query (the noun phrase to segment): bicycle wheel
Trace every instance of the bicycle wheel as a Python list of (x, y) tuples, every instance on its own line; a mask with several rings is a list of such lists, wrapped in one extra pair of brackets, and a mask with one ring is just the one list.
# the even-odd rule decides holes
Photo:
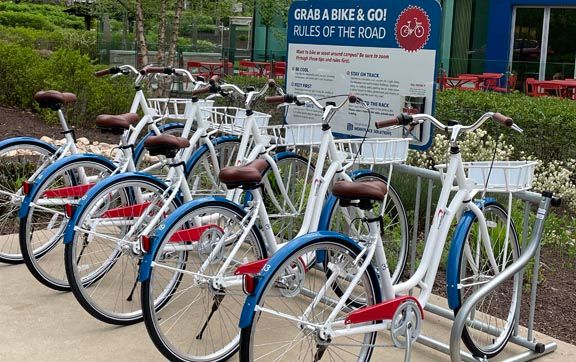
[[(271, 221), (271, 226), (278, 243), (285, 242), (294, 239), (299, 231), (302, 224), (308, 196), (314, 174), (314, 167), (306, 158), (291, 152), (282, 152), (274, 157), (281, 179), (282, 184), (284, 185), (287, 198), (282, 193), (276, 176), (271, 165), (263, 178), (263, 199)], [(290, 206), (290, 202), (294, 208), (293, 210)]]
[[(339, 299), (330, 286), (327, 278), (328, 270), (344, 275), (357, 275), (360, 271), (354, 261), (360, 251), (360, 247), (344, 236), (334, 233), (321, 232), (309, 234), (294, 240), (271, 258), (261, 273), (258, 282), (256, 294), (247, 299), (241, 323), (240, 361), (283, 361), (339, 360), (352, 361), (368, 361), (371, 356), (376, 338), (376, 332), (369, 332), (355, 335), (337, 336), (333, 332), (347, 328), (344, 321), (348, 313), (355, 309), (351, 303), (346, 302), (343, 309), (338, 312), (334, 321), (326, 331), (323, 327)], [(359, 281), (353, 288), (352, 294), (364, 300), (367, 305), (379, 303), (381, 299), (377, 277), (373, 268), (370, 264), (367, 269), (360, 274)], [(312, 266), (308, 261), (319, 255), (331, 255), (331, 258), (317, 258)]]
[[(169, 190), (165, 184), (153, 177), (134, 173), (125, 173), (109, 179), (90, 192), (79, 206), (66, 232), (65, 239), (65, 260), (66, 274), (75, 297), (86, 311), (96, 318), (107, 323), (122, 325), (135, 323), (142, 320), (138, 272), (141, 261), (140, 242), (139, 238), (140, 234), (165, 203)], [(180, 205), (180, 200), (176, 198), (171, 203), (165, 213), (167, 215)]]
[[(240, 237), (246, 226), (242, 221), (246, 214), (241, 208), (229, 202), (209, 199), (198, 200), (184, 206), (185, 210), (178, 210), (165, 224), (161, 232), (157, 233), (159, 246), (152, 258), (150, 276), (142, 282), (142, 296), (144, 319), (149, 334), (154, 343), (164, 356), (173, 361), (220, 361), (228, 358), (237, 351), (239, 340), (238, 320), (245, 295), (242, 290), (241, 277), (234, 277), (234, 271), (238, 265), (266, 257), (266, 251), (262, 238), (256, 226), (252, 226), (243, 242)], [(174, 262), (172, 254), (178, 250), (187, 250), (187, 259), (182, 263)], [(230, 256), (233, 248), (238, 242), (242, 243), (228, 267), (224, 268), (225, 259)], [(217, 275), (220, 271), (222, 278), (228, 278), (229, 285), (221, 285)], [(175, 288), (170, 281), (179, 278), (181, 283)]]
[[(154, 175), (163, 179), (168, 175), (169, 166), (165, 164), (159, 156), (151, 156), (148, 150), (143, 146), (146, 139), (157, 134), (150, 132), (141, 139), (135, 149), (134, 154), (134, 162), (136, 169)], [(181, 136), (184, 128), (184, 124), (178, 123), (169, 123), (158, 128), (162, 134), (167, 134), (177, 136)]]
[(62, 256), (63, 250), (62, 237), (69, 218), (66, 211), (66, 204), (75, 206), (91, 187), (108, 176), (115, 170), (115, 166), (109, 161), (96, 156), (88, 155), (78, 155), (65, 158), (48, 167), (44, 173), (38, 177), (32, 191), (25, 199), (22, 208), (26, 208), (27, 212), (20, 220), (20, 247), (25, 262), (32, 275), (41, 283), (53, 289), (64, 291), (69, 290), (69, 284), (66, 278)]
[[(227, 191), (225, 185), (220, 183), (218, 176), (217, 169), (214, 164), (213, 158), (208, 146), (204, 145), (197, 150), (191, 157), (186, 166), (187, 178), (191, 191), (192, 195), (196, 197), (204, 196), (225, 195)], [(216, 159), (218, 163), (218, 169), (235, 165), (240, 142), (238, 138), (234, 137), (223, 137), (212, 140), (214, 146)]]
[[(407, 259), (409, 242), (408, 229), (408, 222), (405, 210), (402, 202), (397, 192), (387, 181), (382, 175), (375, 173), (370, 172), (361, 174), (354, 178), (355, 182), (372, 181), (381, 181), (385, 183), (388, 189), (386, 203), (386, 208), (381, 202), (375, 203), (372, 210), (375, 215), (382, 215), (384, 219), (381, 235), (388, 264), (388, 268), (391, 273), (392, 282), (397, 283), (403, 274)], [(368, 225), (362, 220), (365, 215), (363, 211), (356, 207), (341, 207), (338, 202), (333, 200), (328, 209), (325, 217), (328, 221), (325, 228), (332, 231), (340, 232), (356, 240), (361, 236), (368, 235)]]
[[(493, 290), (478, 302), (468, 319), (462, 334), (462, 338), (465, 344), (474, 355), (489, 358), (496, 356), (505, 346), (512, 332), (515, 318), (515, 312), (519, 294), (518, 281), (518, 273), (513, 278), (508, 280)], [(454, 247), (450, 248), (447, 282), (449, 296), (455, 296), (456, 301), (450, 303), (456, 315), (464, 302), (471, 294), (498, 274), (488, 259), (488, 252), (479, 237), (478, 221), (475, 215), (469, 211), (462, 219), (458, 226), (456, 233), (458, 239), (453, 241)], [(491, 249), (500, 272), (517, 260), (520, 251), (517, 234), (513, 224), (511, 224), (506, 241), (507, 227), (507, 214), (504, 208), (496, 203), (487, 203), (483, 210), (488, 227)]]
[(1, 216), (0, 221), (0, 262), (12, 264), (22, 263), (23, 259), (19, 242), (19, 217), (18, 213), (24, 196), (22, 186), (24, 181), (31, 181), (31, 177), (51, 163), (50, 157), (57, 151), (53, 146), (32, 138), (19, 137), (0, 142), (0, 212)]

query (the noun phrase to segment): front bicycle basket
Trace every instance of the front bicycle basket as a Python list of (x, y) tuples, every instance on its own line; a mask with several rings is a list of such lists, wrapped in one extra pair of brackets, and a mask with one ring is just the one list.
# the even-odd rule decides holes
[[(484, 190), (488, 192), (505, 192), (507, 193), (527, 190), (531, 188), (534, 176), (534, 172), (537, 162), (533, 161), (478, 161), (476, 162), (467, 162), (463, 163), (468, 178), (472, 179), (476, 185), (477, 189)], [(445, 165), (437, 165), (436, 167), (441, 173), (443, 178), (444, 170), (447, 166)]]
[[(171, 119), (186, 120), (186, 107), (191, 105), (192, 101), (190, 99), (176, 98), (152, 98), (148, 99), (148, 107), (155, 112), (157, 116), (162, 116)], [(213, 107), (214, 101), (212, 100), (202, 100), (204, 99), (198, 101), (199, 106), (203, 109), (203, 115), (205, 118), (209, 117), (210, 113), (208, 109)]]
[[(209, 110), (210, 116), (208, 121), (212, 123), (212, 128), (219, 130), (224, 133), (234, 135), (241, 135), (248, 116), (246, 114), (246, 109), (235, 107), (214, 107)], [(268, 126), (271, 115), (254, 111), (255, 121), (258, 127), (260, 128)]]
[(340, 139), (335, 141), (339, 151), (344, 152), (346, 162), (353, 162), (361, 164), (370, 164), (374, 165), (378, 164), (399, 163), (404, 162), (408, 157), (409, 139), (401, 138), (368, 138), (366, 139)]

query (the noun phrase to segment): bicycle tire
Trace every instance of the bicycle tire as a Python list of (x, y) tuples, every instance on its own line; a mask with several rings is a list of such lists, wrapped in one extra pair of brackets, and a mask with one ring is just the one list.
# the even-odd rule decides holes
[(69, 187), (79, 186), (79, 169), (87, 176), (91, 177), (94, 184), (111, 174), (115, 169), (115, 165), (105, 159), (90, 155), (75, 155), (60, 160), (48, 167), (45, 172), (38, 176), (32, 191), (24, 200), (20, 220), (20, 247), (26, 266), (31, 273), (40, 283), (54, 290), (69, 291), (69, 285), (65, 275), (62, 257), (63, 253), (63, 246), (60, 242), (69, 216), (66, 215), (65, 204), (75, 205), (84, 195), (85, 190), (75, 191), (71, 189), (67, 195), (65, 189)]
[[(195, 230), (199, 227), (210, 226), (196, 242), (196, 247), (189, 243), (188, 257), (184, 265), (186, 271), (196, 272), (207, 259), (222, 235), (226, 235), (227, 231), (237, 229), (246, 213), (241, 207), (226, 200), (211, 197), (196, 200), (174, 213), (157, 232), (155, 238), (158, 246), (152, 259), (153, 264), (145, 263), (148, 277), (142, 282), (142, 299), (144, 319), (148, 333), (158, 350), (171, 361), (219, 361), (226, 360), (238, 350), (239, 331), (237, 324), (240, 309), (245, 296), (240, 285), (232, 286), (225, 289), (217, 289), (209, 279), (197, 277), (182, 270), (167, 269), (162, 266), (174, 267), (169, 259), (165, 261), (172, 239), (177, 231), (181, 234), (186, 230)], [(241, 255), (234, 258), (238, 262), (230, 266), (225, 276), (233, 276), (233, 271), (238, 264), (265, 258), (267, 254), (262, 237), (257, 227), (253, 225), (241, 249)], [(201, 275), (213, 277), (221, 266), (234, 244), (233, 241), (223, 246), (222, 253), (218, 252)], [(167, 289), (164, 285), (165, 274), (157, 275), (162, 272), (175, 274), (182, 280), (178, 286)], [(216, 306), (214, 313), (210, 313), (210, 305)], [(160, 307), (158, 300), (165, 301)], [(213, 240), (210, 235), (219, 237)], [(217, 221), (212, 217), (217, 214)]]
[[(134, 247), (139, 241), (140, 232), (149, 224), (143, 221), (140, 229), (134, 231), (130, 240), (125, 240), (127, 231), (139, 219), (143, 217), (152, 218), (158, 211), (159, 205), (164, 202), (162, 196), (169, 186), (152, 176), (138, 173), (125, 173), (113, 177), (99, 185), (89, 192), (79, 206), (68, 226), (65, 235), (65, 262), (66, 274), (74, 295), (83, 308), (94, 317), (106, 323), (117, 325), (129, 325), (143, 320), (140, 299), (140, 284), (137, 277), (142, 255)], [(175, 197), (169, 207), (173, 210), (181, 205), (181, 200)], [(95, 231), (89, 225), (97, 225), (100, 229)], [(137, 199), (142, 195), (142, 200)]]
[(37, 139), (25, 137), (18, 137), (0, 141), (0, 206), (0, 212), (3, 216), (0, 226), (0, 262), (10, 264), (20, 264), (24, 262), (19, 241), (19, 210), (24, 197), (22, 187), (23, 181), (31, 181), (33, 174), (48, 165), (50, 157), (55, 154), (56, 148)]
[[(385, 183), (388, 190), (387, 195), (387, 206), (382, 214), (383, 203), (375, 203), (373, 210), (374, 215), (383, 214), (384, 222), (382, 229), (382, 238), (389, 270), (393, 271), (391, 277), (393, 284), (397, 283), (403, 275), (408, 256), (409, 242), (408, 220), (406, 214), (405, 209), (398, 193), (387, 181), (385, 177), (377, 173), (371, 172), (364, 172), (354, 175), (354, 182), (373, 181), (377, 180)], [(351, 237), (352, 239), (357, 240), (360, 236), (368, 234), (368, 227), (366, 223), (361, 220), (362, 211), (356, 207), (341, 207), (337, 201), (333, 199), (328, 204), (327, 208), (324, 213), (323, 229), (342, 233)], [(337, 289), (337, 283), (333, 286)]]
[[(219, 195), (225, 195), (227, 190), (225, 186), (219, 182), (218, 175), (214, 166), (210, 150), (205, 144), (192, 154), (186, 165), (186, 171), (187, 179), (192, 195), (196, 197)], [(218, 170), (228, 166), (234, 166), (236, 162), (237, 152), (241, 141), (236, 137), (225, 136), (220, 138), (216, 138), (212, 140), (218, 163)]]
[[(311, 233), (295, 239), (270, 258), (267, 264), (258, 275), (258, 281), (255, 293), (247, 298), (242, 312), (240, 346), (240, 361), (253, 361), (265, 355), (267, 360), (278, 360), (295, 361), (312, 360), (320, 351), (322, 345), (327, 346), (322, 355), (338, 354), (338, 361), (355, 353), (350, 348), (353, 343), (357, 342), (358, 356), (354, 356), (355, 361), (369, 361), (372, 354), (376, 337), (376, 332), (363, 333), (356, 341), (353, 336), (328, 338), (321, 338), (321, 328), (307, 327), (310, 322), (321, 326), (332, 310), (330, 309), (338, 298), (330, 287), (326, 285), (327, 268), (333, 267), (325, 260), (320, 262), (317, 258), (314, 265), (302, 265), (304, 260), (310, 260), (310, 255), (330, 254), (339, 253), (339, 257), (331, 260), (340, 262), (339, 268), (354, 269), (353, 261), (361, 251), (361, 247), (346, 236), (332, 232), (323, 231)], [(381, 303), (380, 288), (377, 275), (372, 265), (368, 265), (356, 286), (355, 295), (363, 296), (367, 305)], [(304, 302), (305, 298), (316, 295), (321, 290), (328, 292), (316, 306), (309, 309), (307, 316), (303, 317), (305, 310), (312, 304)], [(346, 311), (341, 311), (336, 320), (341, 322), (347, 311), (354, 310), (353, 306), (349, 305)], [(263, 311), (262, 307), (268, 308), (288, 316), (288, 318)], [(346, 348), (346, 353), (341, 352), (341, 348)], [(318, 312), (317, 316), (311, 317), (314, 312)], [(353, 275), (358, 272), (348, 271)], [(302, 333), (304, 327), (307, 333)]]
[[(472, 318), (467, 321), (462, 334), (462, 340), (473, 355), (485, 358), (493, 358), (502, 351), (514, 330), (515, 312), (520, 291), (518, 287), (518, 273), (512, 278), (492, 291), (477, 303)], [(447, 286), (450, 306), (456, 315), (469, 295), (491, 279), (495, 274), (489, 262), (483, 259), (482, 248), (478, 241), (477, 216), (471, 212), (467, 212), (459, 223), (449, 253), (447, 277)], [(505, 245), (507, 218), (507, 213), (504, 207), (495, 202), (489, 202), (484, 205), (483, 211), (487, 221), (493, 252), (500, 267), (509, 265), (519, 257), (520, 251), (517, 232), (512, 222), (509, 233), (509, 241)], [(495, 336), (487, 332), (486, 326), (496, 328), (501, 331)], [(485, 323), (480, 329), (471, 327), (472, 322)], [(473, 260), (478, 272), (472, 271), (469, 260)], [(471, 253), (466, 255), (468, 247)]]
[(275, 236), (282, 242), (286, 242), (295, 238), (302, 224), (309, 191), (311, 187), (315, 168), (313, 164), (306, 158), (300, 155), (288, 151), (279, 153), (273, 157), (278, 169), (289, 200), (296, 209), (295, 213), (290, 209), (286, 199), (282, 194), (271, 165), (265, 171), (263, 179), (262, 196), (270, 217), (271, 227)]
[[(148, 151), (144, 146), (145, 141), (152, 136), (156, 136), (157, 134), (153, 132), (148, 132), (143, 138), (138, 141), (133, 154), (134, 164), (137, 170), (143, 170), (150, 167), (159, 161), (158, 156), (150, 156)], [(180, 137), (184, 128), (184, 124), (180, 123), (169, 123), (160, 126), (159, 129), (162, 134), (168, 134)], [(168, 173), (169, 167), (166, 166), (161, 169), (151, 169), (145, 171), (148, 173), (164, 179)]]

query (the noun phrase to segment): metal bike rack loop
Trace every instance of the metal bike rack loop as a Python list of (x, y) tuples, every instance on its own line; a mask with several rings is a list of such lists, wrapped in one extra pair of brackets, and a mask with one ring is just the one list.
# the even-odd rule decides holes
[[(470, 352), (460, 350), (460, 338), (468, 315), (477, 301), (514, 274), (520, 273), (519, 282), (522, 283), (524, 269), (531, 259), (534, 258), (530, 295), (530, 303), (526, 337), (520, 335), (519, 322), (521, 300), (518, 301), (514, 329), (509, 342), (524, 347), (526, 351), (519, 353), (505, 361), (527, 361), (535, 359), (557, 350), (557, 345), (554, 341), (547, 344), (537, 343), (533, 337), (536, 298), (537, 290), (537, 278), (539, 270), (540, 244), (544, 223), (540, 219), (533, 227), (529, 244), (527, 244), (528, 238), (529, 221), (531, 206), (540, 204), (542, 194), (526, 191), (513, 193), (515, 198), (525, 201), (522, 239), (523, 241), (522, 252), (519, 258), (499, 275), (472, 294), (463, 305), (455, 319), (452, 310), (429, 303), (425, 309), (429, 312), (453, 321), (449, 344), (434, 339), (421, 333), (416, 341), (450, 356), (452, 361), (464, 361), (471, 362), (484, 361), (485, 359), (473, 356)], [(394, 164), (394, 173), (402, 173), (416, 177), (415, 203), (413, 228), (411, 234), (410, 248), (411, 274), (413, 274), (416, 256), (416, 246), (418, 239), (418, 225), (422, 192), (423, 179), (428, 180), (425, 216), (425, 226), (424, 235), (428, 234), (431, 220), (432, 202), (432, 194), (434, 181), (441, 181), (440, 172), (402, 164)], [(550, 204), (549, 199), (546, 205), (539, 205), (547, 211)], [(517, 298), (521, 299), (522, 293), (519, 293)]]

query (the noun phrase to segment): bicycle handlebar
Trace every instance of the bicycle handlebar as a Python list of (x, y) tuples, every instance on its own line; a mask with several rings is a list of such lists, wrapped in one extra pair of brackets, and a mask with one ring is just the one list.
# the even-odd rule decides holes
[[(435, 127), (448, 131), (453, 130), (455, 126), (449, 126), (445, 125), (432, 116), (427, 114), (417, 114), (411, 115), (405, 114), (401, 114), (396, 117), (397, 118), (375, 122), (376, 128), (382, 128), (400, 125), (404, 126), (409, 125), (419, 124), (426, 120), (430, 121)], [(522, 134), (523, 130), (515, 124), (511, 118), (499, 113), (488, 112), (483, 115), (473, 124), (469, 126), (459, 126), (461, 131), (470, 132), (479, 128), (483, 123), (489, 119), (492, 119)]]
[(133, 66), (129, 65), (122, 65), (120, 66), (116, 66), (98, 71), (93, 74), (97, 77), (102, 77), (107, 75), (128, 74), (130, 73), (139, 74), (139, 73)]

